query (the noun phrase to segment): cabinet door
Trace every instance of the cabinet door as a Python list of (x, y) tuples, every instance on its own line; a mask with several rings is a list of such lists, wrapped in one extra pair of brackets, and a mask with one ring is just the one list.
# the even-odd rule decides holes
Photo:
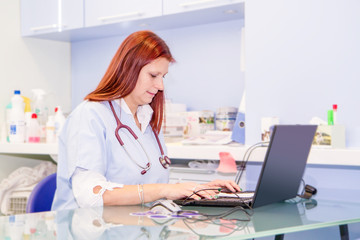
[(162, 0), (101, 0), (85, 0), (85, 27), (112, 23), (124, 21), (133, 20), (152, 17), (162, 15)]
[(163, 0), (163, 14), (171, 14), (189, 11), (202, 9), (220, 6), (236, 3), (244, 2), (244, 0)]
[(61, 31), (69, 29), (79, 28), (83, 26), (83, 0), (21, 0), (21, 18), (22, 36), (28, 36), (46, 33)]

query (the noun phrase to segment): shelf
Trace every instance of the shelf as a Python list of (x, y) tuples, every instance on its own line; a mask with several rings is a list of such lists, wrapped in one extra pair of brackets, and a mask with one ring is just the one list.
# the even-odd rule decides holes
[[(230, 152), (237, 162), (243, 159), (245, 152), (250, 146), (237, 144), (219, 145), (214, 146), (212, 145), (183, 145), (180, 143), (167, 143), (168, 156), (171, 158), (180, 159), (198, 159), (219, 160), (219, 152)], [(313, 147), (309, 155), (308, 164), (330, 165), (351, 166), (360, 166), (360, 149), (343, 149), (321, 148)], [(249, 162), (263, 162), (267, 148), (256, 148), (251, 155)]]
[[(141, 19), (130, 21), (126, 21), (110, 24), (106, 24), (99, 26), (78, 28), (80, 29), (65, 30), (57, 32), (40, 34), (25, 37), (37, 38), (60, 41), (71, 42), (100, 38), (123, 35), (127, 35), (135, 31), (146, 29), (149, 29), (153, 31), (177, 28), (219, 22), (244, 19), (244, 3), (237, 3), (223, 6), (185, 12), (176, 14), (166, 15), (151, 18)], [(230, 14), (226, 12), (232, 12)]]
[(57, 155), (58, 153), (58, 144), (54, 143), (55, 144), (39, 143), (0, 143), (0, 154), (19, 154), (40, 155)]
[[(237, 162), (243, 159), (245, 152), (249, 146), (235, 143), (224, 145), (183, 145), (179, 142), (175, 143), (167, 143), (168, 157), (175, 159), (183, 159), (214, 160), (219, 160), (219, 152), (230, 152)], [(342, 149), (320, 148), (313, 147), (309, 155), (308, 164), (330, 165), (349, 166), (360, 166), (360, 149), (355, 148), (353, 149)], [(47, 143), (32, 144), (26, 143), (20, 144), (0, 143), (0, 154), (29, 155), (50, 155), (56, 162), (58, 151), (58, 144), (45, 144)], [(258, 148), (252, 152), (249, 162), (263, 162), (267, 148), (263, 147), (264, 148)]]

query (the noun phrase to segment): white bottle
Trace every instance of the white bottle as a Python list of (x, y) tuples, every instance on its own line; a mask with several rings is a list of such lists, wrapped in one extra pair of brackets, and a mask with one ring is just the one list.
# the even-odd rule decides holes
[(45, 142), (46, 136), (46, 123), (48, 119), (48, 109), (45, 104), (44, 99), (45, 91), (41, 89), (32, 89), (32, 91), (34, 95), (34, 100), (32, 110), (37, 114), (40, 127), (40, 140), (41, 142)]
[(52, 115), (48, 117), (48, 120), (46, 124), (46, 143), (54, 143), (56, 142), (55, 133), (55, 126), (54, 115), (53, 117)]
[(12, 106), (10, 114), (10, 126), (9, 137), (10, 143), (24, 143), (25, 139), (25, 122), (24, 103), (23, 99), (20, 95), (20, 91), (18, 90), (14, 90), (14, 95), (11, 99)]
[(55, 123), (55, 133), (56, 137), (58, 137), (61, 131), (64, 124), (65, 124), (65, 120), (66, 120), (64, 115), (60, 106), (59, 106), (55, 108), (55, 115), (54, 119)]
[(7, 141), (7, 132), (6, 123), (4, 123), (6, 122), (2, 123), (1, 127), (0, 140), (1, 143), (6, 143)]
[(27, 142), (32, 143), (39, 143), (40, 141), (40, 126), (37, 118), (37, 114), (35, 113), (33, 113), (29, 122), (28, 129), (28, 137)]

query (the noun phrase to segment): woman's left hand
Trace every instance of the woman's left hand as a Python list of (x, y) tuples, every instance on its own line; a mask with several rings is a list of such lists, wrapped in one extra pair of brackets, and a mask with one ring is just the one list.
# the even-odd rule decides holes
[(205, 184), (201, 184), (199, 187), (199, 189), (204, 188), (225, 188), (232, 192), (240, 192), (241, 190), (241, 188), (232, 180), (220, 180), (218, 179)]

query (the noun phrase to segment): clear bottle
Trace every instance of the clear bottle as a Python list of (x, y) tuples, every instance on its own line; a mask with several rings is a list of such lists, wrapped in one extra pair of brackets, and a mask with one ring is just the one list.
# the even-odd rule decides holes
[(46, 143), (54, 143), (56, 142), (55, 129), (55, 125), (54, 116), (52, 115), (48, 117), (48, 120), (46, 124)]
[(45, 104), (44, 99), (45, 91), (41, 89), (32, 89), (33, 95), (34, 93), (33, 111), (37, 114), (40, 127), (40, 140), (41, 142), (45, 142), (46, 140), (46, 123), (48, 119), (48, 109)]
[(33, 113), (31, 117), (31, 119), (28, 126), (28, 137), (27, 142), (32, 143), (39, 143), (40, 141), (40, 126), (37, 118), (37, 114), (35, 113)]
[(24, 143), (25, 139), (25, 122), (24, 103), (23, 99), (20, 95), (20, 90), (14, 90), (14, 95), (11, 99), (12, 109), (11, 107), (10, 115), (9, 120), (10, 118), (10, 126), (9, 137), (10, 143)]

